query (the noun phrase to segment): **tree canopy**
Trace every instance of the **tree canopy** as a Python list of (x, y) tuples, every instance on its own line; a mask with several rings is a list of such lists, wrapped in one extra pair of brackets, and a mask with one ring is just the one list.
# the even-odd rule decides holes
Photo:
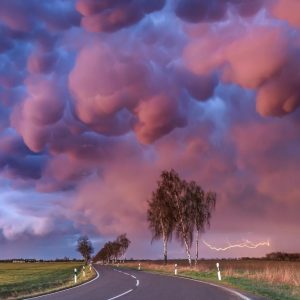
[(216, 204), (216, 193), (210, 191), (206, 192), (194, 181), (189, 182), (180, 178), (177, 172), (173, 169), (169, 171), (164, 170), (160, 175), (160, 179), (157, 183), (157, 188), (152, 194), (151, 200), (148, 202), (147, 219), (149, 224), (149, 228), (152, 234), (152, 240), (163, 239), (164, 257), (165, 263), (167, 260), (167, 244), (171, 237), (174, 232), (176, 237), (185, 248), (190, 265), (191, 263), (191, 248), (194, 238), (194, 233), (196, 233), (196, 255), (195, 262), (198, 258), (198, 252), (199, 236), (210, 224), (211, 216)]
[(99, 261), (107, 262), (112, 261), (116, 261), (122, 257), (123, 255), (123, 258), (131, 242), (128, 238), (126, 234), (121, 234), (113, 241), (109, 241), (104, 244), (104, 245), (95, 256), (93, 260), (94, 262)]
[(77, 242), (77, 247), (76, 249), (82, 256), (84, 259), (86, 265), (88, 261), (89, 260), (91, 259), (91, 255), (94, 251), (94, 249), (91, 242), (87, 236), (80, 236)]

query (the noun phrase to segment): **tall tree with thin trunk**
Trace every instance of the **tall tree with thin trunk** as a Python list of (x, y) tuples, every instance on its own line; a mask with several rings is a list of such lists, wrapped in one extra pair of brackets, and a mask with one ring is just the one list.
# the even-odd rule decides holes
[(188, 193), (188, 185), (186, 181), (180, 179), (179, 175), (172, 169), (171, 171), (163, 171), (161, 177), (162, 179), (160, 185), (164, 192), (163, 193), (169, 200), (167, 201), (173, 203), (175, 209), (173, 213), (173, 217), (176, 222), (175, 225), (175, 230), (177, 239), (185, 246), (185, 248), (189, 263), (191, 266), (191, 248), (193, 240), (193, 218), (191, 218), (192, 207)]
[(216, 203), (216, 194), (212, 192), (205, 193), (204, 190), (193, 181), (189, 182), (181, 179), (178, 174), (173, 169), (169, 171), (162, 171), (158, 185), (157, 191), (153, 192), (151, 201), (149, 201), (148, 216), (149, 225), (153, 239), (163, 239), (164, 249), (164, 255), (165, 263), (167, 260), (167, 244), (174, 231), (178, 240), (184, 245), (190, 266), (192, 265), (191, 250), (195, 230), (196, 232), (196, 254), (195, 263), (197, 263), (200, 232), (204, 232), (206, 226), (209, 226), (212, 212)]
[(198, 260), (199, 254), (199, 243), (200, 233), (205, 231), (206, 226), (209, 226), (211, 217), (212, 211), (215, 207), (216, 203), (216, 193), (210, 192), (205, 193), (204, 190), (193, 181), (188, 183), (188, 193), (192, 207), (192, 215), (191, 215), (194, 220), (194, 224), (196, 233), (196, 245), (195, 266)]
[(122, 234), (117, 237), (116, 241), (121, 245), (120, 252), (120, 256), (123, 257), (123, 261), (124, 259), (124, 257), (127, 250), (131, 242), (127, 237), (126, 233), (124, 234)]
[(148, 204), (147, 217), (149, 224), (149, 228), (152, 234), (152, 241), (162, 238), (163, 242), (163, 251), (164, 261), (167, 265), (167, 256), (168, 248), (167, 250), (168, 242), (172, 238), (172, 233), (174, 226), (175, 222), (174, 217), (174, 208), (172, 202), (170, 202), (170, 198), (166, 195), (164, 190), (160, 187), (160, 183), (158, 183), (159, 186), (156, 191), (152, 193), (152, 197)]

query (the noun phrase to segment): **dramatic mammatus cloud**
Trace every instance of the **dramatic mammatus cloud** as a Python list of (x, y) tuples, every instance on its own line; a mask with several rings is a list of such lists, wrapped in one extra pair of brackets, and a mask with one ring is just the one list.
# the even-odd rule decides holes
[(299, 13), (300, 5), (299, 1), (295, 0), (276, 0), (272, 7), (271, 12), (276, 18), (288, 21), (289, 24), (296, 27), (300, 28), (300, 18)]
[(83, 16), (81, 23), (86, 30), (93, 32), (112, 32), (134, 24), (141, 20), (146, 14), (162, 9), (165, 3), (165, 0), (154, 0), (150, 1), (144, 0), (106, 0), (102, 1), (94, 0), (77, 0), (76, 8)]
[(63, 114), (64, 108), (64, 102), (67, 96), (59, 85), (56, 79), (49, 79), (37, 78), (33, 76), (28, 78), (25, 83), (28, 93), (28, 97), (20, 104), (16, 107), (12, 117), (12, 124), (22, 135), (27, 146), (33, 151), (37, 152), (42, 151), (48, 140), (50, 135), (50, 126), (60, 120)]
[(299, 57), (298, 42), (293, 40), (291, 34), (283, 28), (271, 24), (267, 26), (260, 26), (254, 25), (251, 29), (241, 26), (237, 28), (227, 27), (220, 29), (223, 34), (221, 37), (218, 31), (217, 32), (210, 28), (195, 35), (193, 31), (191, 41), (184, 50), (184, 57), (187, 67), (193, 72), (198, 75), (203, 75), (218, 72), (222, 81), (228, 83), (234, 83), (248, 89), (257, 89), (257, 110), (261, 115), (266, 116), (270, 115), (279, 116), (292, 112), (299, 106), (300, 102), (299, 92), (297, 88), (300, 82), (298, 72)]
[(220, 21), (225, 18), (228, 11), (231, 10), (235, 13), (237, 13), (242, 16), (245, 17), (251, 16), (258, 12), (262, 5), (264, 1), (262, 0), (179, 0), (175, 0), (177, 3), (175, 11), (177, 16), (188, 22), (196, 23), (199, 22), (211, 22)]
[[(208, 238), (222, 244), (228, 240), (240, 240), (250, 235), (252, 239), (271, 239), (273, 250), (298, 251), (300, 243), (293, 238), (299, 227), (299, 185), (298, 172), (300, 165), (300, 125), (299, 121), (300, 87), (300, 41), (298, 1), (224, 0), (220, 1), (190, 0), (85, 0), (73, 1), (3, 0), (0, 5), (0, 239), (3, 246), (2, 256), (30, 253), (44, 257), (74, 254), (74, 243), (80, 234), (89, 234), (100, 246), (107, 239), (126, 231), (133, 242), (129, 254), (138, 257), (159, 257), (161, 250), (158, 244), (149, 250), (150, 237), (146, 219), (147, 202), (163, 169), (175, 168), (184, 179), (198, 181), (203, 187), (217, 192), (218, 201)], [(234, 256), (251, 256), (265, 253), (248, 251), (232, 252)], [(65, 243), (60, 250), (48, 249), (49, 241)], [(171, 249), (173, 257), (183, 255), (175, 243)], [(203, 248), (203, 256), (211, 257), (216, 255)], [(22, 253), (15, 250), (9, 253), (9, 248), (22, 248)], [(39, 253), (32, 245), (40, 247)]]
[(75, 101), (75, 110), (78, 117), (81, 121), (90, 126), (100, 133), (109, 134), (121, 134), (129, 131), (134, 118), (129, 112), (130, 107), (133, 107), (140, 97), (142, 97), (146, 88), (146, 81), (143, 76), (146, 76), (146, 67), (138, 62), (129, 57), (122, 58), (111, 49), (103, 43), (97, 43), (83, 48), (78, 57), (74, 68), (70, 74), (69, 81), (69, 87)]

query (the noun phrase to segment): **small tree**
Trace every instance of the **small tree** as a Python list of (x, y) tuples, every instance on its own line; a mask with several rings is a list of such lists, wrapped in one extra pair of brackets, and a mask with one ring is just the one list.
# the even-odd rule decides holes
[(93, 247), (91, 242), (87, 236), (82, 236), (78, 239), (77, 244), (77, 250), (82, 256), (84, 259), (86, 265), (88, 261), (89, 259), (90, 261), (91, 255), (94, 251)]

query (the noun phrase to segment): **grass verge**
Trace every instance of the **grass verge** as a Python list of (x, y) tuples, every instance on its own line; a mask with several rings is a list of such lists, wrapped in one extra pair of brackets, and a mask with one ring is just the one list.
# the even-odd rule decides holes
[[(299, 285), (290, 283), (278, 282), (271, 280), (268, 281), (268, 277), (264, 276), (263, 280), (259, 275), (261, 271), (252, 271), (240, 269), (234, 270), (232, 269), (222, 272), (222, 282), (218, 281), (216, 271), (208, 269), (204, 270), (204, 269), (200, 262), (198, 267), (189, 268), (188, 266), (178, 266), (178, 275), (198, 280), (210, 282), (232, 288), (243, 292), (247, 292), (254, 295), (264, 297), (265, 299), (276, 300), (300, 300), (300, 289)], [(142, 270), (161, 274), (172, 275), (174, 274), (174, 264), (165, 266), (160, 263), (141, 263)], [(125, 267), (137, 270), (138, 268), (138, 263), (125, 263)]]
[(82, 270), (83, 265), (77, 262), (70, 262), (56, 263), (0, 263), (0, 299), (21, 299), (46, 293), (55, 291), (74, 286), (74, 268), (77, 268), (78, 272), (78, 278), (77, 285), (90, 280), (96, 276), (94, 269), (90, 270), (88, 266), (86, 269), (86, 275), (84, 278)]

